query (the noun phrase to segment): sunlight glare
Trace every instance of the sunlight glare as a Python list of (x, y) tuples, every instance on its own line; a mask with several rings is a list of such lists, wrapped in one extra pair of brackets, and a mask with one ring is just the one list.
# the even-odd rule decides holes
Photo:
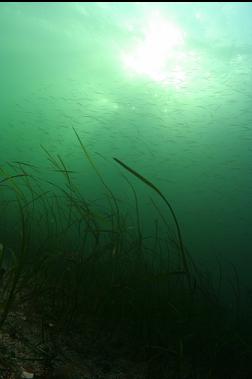
[(159, 81), (164, 81), (167, 77), (167, 62), (176, 59), (176, 54), (181, 55), (181, 52), (176, 52), (176, 48), (180, 46), (184, 43), (184, 34), (182, 30), (173, 23), (161, 16), (159, 12), (155, 12), (151, 16), (146, 28), (143, 33), (144, 35), (142, 40), (138, 42), (132, 52), (124, 53), (122, 57), (125, 65), (127, 68), (139, 74), (143, 74), (149, 76), (152, 80)]

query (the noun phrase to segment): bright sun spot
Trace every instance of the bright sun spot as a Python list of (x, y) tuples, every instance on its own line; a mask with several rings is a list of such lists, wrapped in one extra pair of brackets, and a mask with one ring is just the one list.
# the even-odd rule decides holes
[[(185, 80), (185, 73), (183, 73), (181, 69), (177, 69), (176, 64), (179, 60), (186, 58), (187, 55), (176, 50), (184, 44), (184, 33), (179, 27), (162, 17), (158, 11), (151, 15), (151, 16), (143, 33), (143, 37), (130, 52), (123, 53), (122, 57), (126, 68), (139, 74), (145, 75), (156, 81), (168, 82), (171, 75), (171, 71), (174, 71), (174, 80), (177, 82)], [(173, 67), (170, 65), (174, 63)]]

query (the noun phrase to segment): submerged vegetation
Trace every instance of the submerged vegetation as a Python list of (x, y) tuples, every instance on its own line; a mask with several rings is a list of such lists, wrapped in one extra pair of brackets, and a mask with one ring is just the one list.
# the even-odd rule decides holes
[(25, 162), (15, 162), (0, 170), (1, 245), (0, 250), (1, 307), (0, 327), (3, 331), (10, 314), (21, 307), (28, 309), (29, 317), (34, 314), (47, 321), (53, 323), (57, 334), (67, 333), (71, 330), (77, 333), (83, 341), (91, 335), (92, 346), (86, 348), (85, 353), (94, 346), (109, 345), (114, 346), (134, 359), (145, 360), (147, 364), (143, 378), (251, 378), (251, 336), (244, 328), (240, 307), (238, 277), (235, 286), (235, 308), (229, 313), (221, 301), (220, 289), (211, 286), (206, 277), (197, 267), (186, 249), (176, 215), (168, 200), (153, 183), (118, 159), (113, 159), (120, 165), (157, 193), (164, 201), (172, 215), (176, 230), (175, 235), (164, 214), (152, 200), (160, 219), (156, 221), (152, 237), (146, 237), (141, 227), (141, 217), (136, 190), (130, 180), (126, 179), (132, 190), (136, 214), (135, 227), (130, 226), (118, 200), (98, 169), (76, 131), (74, 130), (83, 152), (105, 190), (102, 206), (88, 200), (82, 190), (72, 178), (74, 171), (69, 170), (61, 155), (53, 156), (46, 148), (42, 147), (53, 169), (62, 174), (64, 181), (62, 185), (43, 179), (37, 167)]

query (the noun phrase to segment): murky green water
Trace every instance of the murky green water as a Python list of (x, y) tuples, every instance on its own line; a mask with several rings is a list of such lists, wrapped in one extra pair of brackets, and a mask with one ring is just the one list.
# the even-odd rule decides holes
[[(0, 118), (0, 165), (15, 161), (30, 163), (43, 168), (45, 177), (57, 180), (57, 173), (52, 171), (42, 146), (55, 156), (60, 155), (69, 170), (76, 171), (75, 178), (89, 197), (97, 199), (103, 190), (83, 155), (73, 130), (75, 128), (103, 176), (119, 197), (128, 204), (132, 199), (131, 190), (121, 175), (122, 171), (112, 158), (117, 157), (151, 180), (164, 192), (175, 208), (183, 233), (185, 242), (192, 255), (201, 263), (214, 270), (218, 261), (228, 268), (232, 262), (245, 280), (249, 280), (251, 263), (252, 165), (252, 57), (251, 34), (252, 7), (250, 3), (73, 3), (0, 3)], [(141, 214), (148, 231), (153, 230), (156, 213), (149, 196), (158, 200), (143, 184), (131, 177), (139, 197)], [(127, 213), (134, 213), (134, 206), (126, 205)]]

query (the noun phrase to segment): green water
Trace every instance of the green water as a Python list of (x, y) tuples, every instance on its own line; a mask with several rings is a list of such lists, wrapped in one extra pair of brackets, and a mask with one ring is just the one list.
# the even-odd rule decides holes
[[(252, 3), (109, 3), (0, 3), (0, 118), (0, 165), (15, 161), (27, 162), (41, 167), (46, 178), (60, 179), (52, 170), (41, 145), (54, 155), (60, 154), (68, 169), (78, 172), (75, 177), (89, 198), (98, 199), (103, 189), (83, 155), (72, 128), (75, 128), (106, 181), (122, 201), (129, 214), (135, 210), (129, 205), (132, 198), (130, 188), (121, 175), (122, 171), (112, 158), (117, 157), (150, 179), (166, 194), (176, 211), (187, 247), (193, 256), (210, 270), (214, 270), (218, 261), (226, 268), (234, 263), (245, 282), (249, 282), (251, 262), (252, 158), (252, 59), (251, 33)], [(149, 198), (156, 196), (141, 183), (131, 177), (139, 198), (142, 219), (148, 231), (153, 230), (156, 214)]]

